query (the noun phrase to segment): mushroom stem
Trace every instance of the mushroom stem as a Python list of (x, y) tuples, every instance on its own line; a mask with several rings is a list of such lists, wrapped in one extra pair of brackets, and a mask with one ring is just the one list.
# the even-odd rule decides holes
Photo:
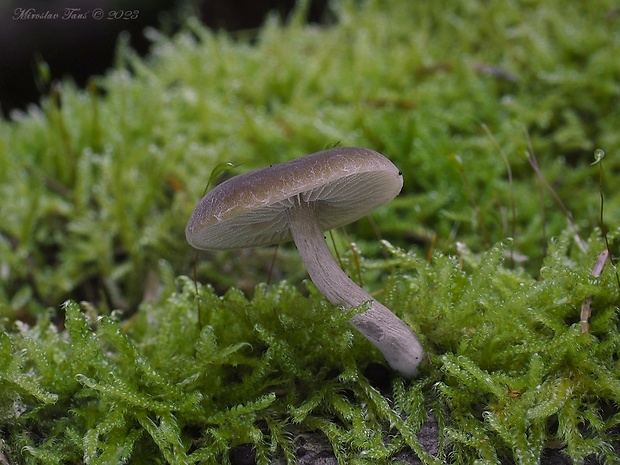
[(333, 305), (343, 305), (347, 308), (360, 305), (370, 300), (372, 308), (351, 318), (349, 322), (373, 344), (380, 350), (391, 367), (408, 377), (414, 376), (424, 354), (423, 348), (408, 326), (386, 307), (377, 301), (348, 277), (335, 260), (328, 249), (319, 220), (315, 212), (314, 204), (301, 201), (287, 211), (293, 238), (310, 277), (314, 284)]

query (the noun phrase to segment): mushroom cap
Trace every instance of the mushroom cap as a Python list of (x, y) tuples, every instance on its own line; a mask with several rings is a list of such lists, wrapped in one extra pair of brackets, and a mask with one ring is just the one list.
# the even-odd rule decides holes
[(370, 149), (354, 147), (342, 147), (321, 151), (290, 161), (238, 175), (220, 184), (207, 193), (196, 206), (186, 226), (186, 237), (189, 244), (198, 249), (211, 250), (225, 250), (269, 245), (291, 240), (287, 210), (301, 202), (312, 203), (324, 231), (351, 223), (391, 200), (401, 191), (403, 181), (401, 172), (384, 156)]

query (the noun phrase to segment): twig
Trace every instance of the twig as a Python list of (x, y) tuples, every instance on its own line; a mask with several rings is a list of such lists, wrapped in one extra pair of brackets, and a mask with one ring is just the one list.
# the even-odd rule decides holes
[[(587, 333), (589, 330), (589, 321), (591, 314), (591, 308), (593, 299), (593, 295), (588, 295), (584, 300), (582, 304), (581, 311), (580, 321), (582, 326), (581, 333)], [(591, 275), (596, 278), (600, 277), (604, 268), (605, 263), (610, 256), (609, 251), (606, 249), (601, 252), (592, 270)]]
[[(532, 168), (535, 172), (540, 182), (551, 194), (564, 213), (570, 228), (574, 235), (574, 239), (581, 251), (585, 253), (588, 249), (586, 244), (578, 233), (578, 229), (573, 220), (572, 213), (570, 212), (562, 201), (557, 193), (544, 177), (539, 167), (527, 128), (523, 126), (528, 146), (528, 150), (526, 153), (527, 158)], [(543, 229), (545, 226), (544, 209), (544, 205), (541, 205), (543, 217)]]
[(599, 184), (600, 206), (600, 225), (601, 231), (612, 267), (614, 268), (617, 286), (620, 288), (620, 275), (619, 277), (615, 259), (611, 253), (610, 246), (604, 221), (604, 175), (602, 165), (602, 160), (606, 153), (602, 149), (598, 149), (594, 151), (595, 160), (592, 165), (599, 164)]

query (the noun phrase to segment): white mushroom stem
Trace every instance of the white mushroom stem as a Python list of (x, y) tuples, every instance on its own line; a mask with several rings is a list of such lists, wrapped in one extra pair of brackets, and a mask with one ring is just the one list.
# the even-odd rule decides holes
[(288, 215), (293, 238), (310, 277), (314, 284), (327, 298), (333, 305), (342, 305), (346, 308), (360, 305), (368, 301), (372, 302), (372, 308), (350, 319), (349, 322), (373, 344), (380, 350), (391, 367), (408, 377), (414, 376), (424, 354), (423, 348), (408, 326), (386, 307), (377, 301), (350, 279), (340, 267), (328, 249), (321, 227), (312, 202), (308, 203), (302, 201), (289, 209)]

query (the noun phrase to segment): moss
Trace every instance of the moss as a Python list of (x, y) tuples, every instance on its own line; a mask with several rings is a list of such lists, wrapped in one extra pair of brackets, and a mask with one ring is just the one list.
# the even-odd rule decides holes
[[(437, 254), (430, 264), (413, 253), (387, 245), (394, 274), (385, 285), (384, 300), (422, 335), (432, 354), (421, 380), (406, 383), (396, 376), (381, 387), (367, 377), (363, 365), (381, 359), (379, 354), (347, 326), (349, 314), (335, 311), (312, 289), (307, 297), (286, 281), (274, 286), (259, 286), (251, 301), (235, 289), (219, 297), (210, 286), (197, 286), (189, 278), (174, 278), (173, 271), (163, 263), (160, 272), (165, 289), (157, 302), (143, 304), (129, 321), (95, 314), (89, 306), (66, 302), (65, 330), (59, 331), (45, 317), (32, 327), (20, 323), (18, 332), (5, 329), (0, 339), (2, 354), (2, 413), (6, 455), (18, 463), (129, 461), (133, 463), (167, 463), (226, 462), (230, 448), (248, 443), (255, 448), (259, 464), (278, 456), (295, 457), (293, 430), (319, 430), (328, 438), (340, 460), (387, 460), (403, 448), (410, 448), (427, 463), (437, 463), (423, 449), (415, 436), (429, 412), (443, 420), (444, 455), (449, 451), (455, 463), (512, 458), (517, 463), (537, 463), (545, 445), (557, 440), (574, 460), (596, 455), (611, 463), (619, 418), (610, 411), (620, 401), (618, 307), (620, 292), (610, 266), (597, 279), (591, 276), (591, 263), (603, 246), (598, 236), (589, 239), (589, 253), (576, 252), (570, 238), (563, 236), (552, 248), (539, 281), (503, 267), (507, 244), (498, 245), (472, 263)], [(581, 332), (579, 305), (590, 295), (595, 296), (589, 333)]]
[[(316, 430), (328, 441), (340, 463), (390, 463), (407, 452), (427, 463), (537, 463), (551, 446), (577, 462), (595, 456), (603, 463), (616, 463), (620, 385), (618, 311), (620, 300), (617, 272), (609, 263), (598, 277), (592, 269), (607, 246), (600, 228), (599, 167), (590, 166), (595, 148), (608, 153), (602, 162), (605, 230), (611, 253), (617, 255), (619, 195), (612, 182), (618, 171), (618, 99), (618, 18), (612, 1), (600, 1), (568, 6), (559, 1), (489, 4), (482, 2), (336, 2), (325, 26), (305, 25), (302, 5), (286, 24), (272, 18), (249, 39), (206, 30), (192, 18), (174, 38), (151, 31), (152, 52), (141, 60), (121, 41), (115, 68), (82, 91), (69, 82), (55, 84), (39, 105), (0, 122), (0, 192), (4, 199), (0, 229), (0, 451), (10, 463), (230, 463), (233, 448), (249, 444), (260, 464), (280, 458), (295, 463), (298, 434)], [(343, 266), (414, 329), (432, 355), (419, 380), (407, 381), (388, 373), (381, 380), (371, 374), (381, 355), (346, 324), (350, 313), (336, 312), (304, 278), (295, 250), (281, 246), (271, 268), (271, 249), (203, 255), (197, 269), (198, 285), (191, 279), (193, 255), (183, 238), (184, 223), (218, 163), (235, 163), (232, 174), (316, 151), (336, 143), (369, 146), (386, 154), (405, 174), (404, 194), (367, 221), (361, 221), (335, 240)], [(417, 436), (429, 415), (439, 424), (438, 452), (431, 456)], [(580, 314), (583, 302), (592, 302), (587, 332)]]

